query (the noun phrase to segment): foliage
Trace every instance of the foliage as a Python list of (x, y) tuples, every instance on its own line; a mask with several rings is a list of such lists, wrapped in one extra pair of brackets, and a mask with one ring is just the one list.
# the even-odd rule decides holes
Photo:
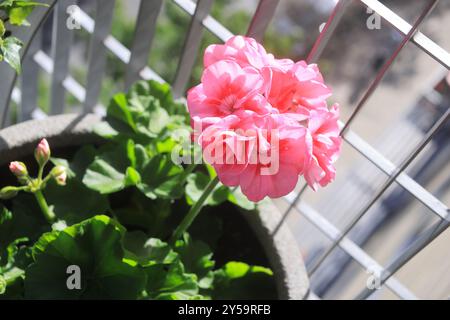
[[(271, 271), (265, 267), (251, 266), (244, 262), (230, 262), (222, 266), (216, 264), (212, 248), (216, 248), (221, 232), (220, 224), (211, 216), (205, 215), (192, 230), (196, 238), (186, 233), (174, 243), (166, 242), (189, 207), (198, 200), (207, 185), (215, 176), (214, 170), (205, 164), (187, 165), (175, 163), (171, 156), (172, 150), (186, 142), (174, 133), (184, 130), (190, 138), (190, 126), (184, 104), (173, 99), (169, 86), (150, 81), (136, 83), (127, 94), (116, 94), (109, 105), (105, 120), (94, 130), (107, 141), (100, 146), (87, 145), (78, 149), (70, 160), (51, 158), (51, 162), (58, 168), (65, 168), (67, 179), (65, 186), (58, 185), (56, 180), (48, 180), (42, 192), (56, 218), (56, 222), (50, 225), (42, 215), (40, 208), (30, 193), (22, 193), (0, 204), (0, 298), (51, 299), (183, 299), (274, 298), (275, 291)], [(207, 206), (217, 206), (226, 201), (247, 210), (253, 210), (255, 206), (237, 191), (219, 184), (207, 202)], [(77, 266), (81, 269), (80, 289), (68, 290), (69, 266)]]
[(4, 60), (8, 64), (19, 73), (21, 72), (20, 53), (20, 49), (22, 48), (23, 44), (18, 38), (14, 37), (8, 29), (11, 26), (29, 26), (27, 18), (36, 6), (48, 6), (45, 4), (28, 0), (2, 0), (0, 3), (0, 62)]

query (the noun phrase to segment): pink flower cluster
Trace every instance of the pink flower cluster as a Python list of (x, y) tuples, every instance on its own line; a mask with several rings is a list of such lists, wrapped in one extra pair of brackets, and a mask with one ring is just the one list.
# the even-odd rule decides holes
[[(274, 198), (284, 196), (294, 189), (298, 181), (299, 175), (303, 175), (310, 186), (316, 191), (318, 185), (325, 186), (335, 178), (335, 169), (333, 165), (339, 154), (341, 143), (338, 124), (339, 112), (338, 104), (329, 108), (326, 101), (331, 95), (331, 90), (325, 84), (317, 65), (309, 65), (303, 61), (295, 62), (288, 59), (277, 59), (266, 51), (255, 39), (239, 36), (235, 36), (222, 45), (212, 45), (207, 48), (204, 55), (204, 70), (200, 84), (188, 91), (188, 106), (193, 126), (198, 132), (193, 133), (203, 149), (203, 156), (215, 169), (221, 182), (228, 186), (240, 186), (243, 193), (252, 201), (258, 201), (267, 196)], [(225, 151), (219, 155), (217, 150)]]

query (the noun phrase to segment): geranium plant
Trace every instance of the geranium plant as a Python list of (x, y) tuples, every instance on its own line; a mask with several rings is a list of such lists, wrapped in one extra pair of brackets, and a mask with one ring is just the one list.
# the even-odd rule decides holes
[[(84, 298), (143, 299), (221, 299), (276, 298), (273, 275), (261, 250), (252, 244), (251, 231), (244, 229), (238, 215), (232, 216), (233, 209), (255, 211), (255, 203), (266, 197), (279, 197), (291, 192), (302, 174), (311, 186), (325, 185), (334, 178), (333, 164), (339, 151), (340, 141), (337, 123), (338, 111), (337, 105), (328, 109), (325, 99), (331, 94), (315, 65), (276, 59), (251, 38), (234, 37), (225, 44), (208, 47), (205, 56), (205, 69), (201, 84), (190, 90), (188, 96), (188, 113), (185, 105), (173, 99), (168, 85), (150, 81), (136, 83), (127, 94), (117, 93), (110, 102), (105, 119), (94, 130), (104, 141), (97, 145), (87, 145), (68, 151), (51, 150), (45, 139), (40, 142), (34, 154), (36, 174), (24, 162), (14, 161), (8, 166), (19, 184), (2, 187), (0, 194), (0, 272), (0, 297), (41, 299)], [(67, 277), (71, 270), (82, 270), (80, 279)]]
[(21, 70), (20, 51), (23, 46), (22, 41), (13, 35), (9, 29), (9, 26), (29, 26), (27, 18), (36, 6), (48, 6), (45, 4), (28, 0), (0, 0), (0, 62), (4, 61), (10, 65), (19, 74)]

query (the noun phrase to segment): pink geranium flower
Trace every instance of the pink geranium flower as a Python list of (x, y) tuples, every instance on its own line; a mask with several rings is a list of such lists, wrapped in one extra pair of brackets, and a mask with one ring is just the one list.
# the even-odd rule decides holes
[(304, 175), (308, 184), (316, 191), (318, 185), (324, 186), (335, 178), (334, 164), (340, 151), (341, 141), (338, 124), (339, 110), (337, 104), (328, 109), (326, 100), (331, 96), (331, 90), (325, 83), (317, 65), (301, 61), (296, 63), (288, 59), (277, 59), (253, 39), (241, 36), (234, 36), (222, 45), (212, 45), (206, 49), (204, 57), (204, 70), (200, 84), (188, 91), (188, 106), (194, 128), (196, 140), (202, 146), (204, 159), (214, 167), (221, 182), (228, 186), (240, 186), (243, 193), (252, 201), (258, 201), (267, 196), (274, 198), (286, 195), (295, 188), (300, 175)]
[(197, 117), (204, 120), (213, 121), (207, 118), (221, 118), (232, 114), (239, 109), (242, 108), (264, 114), (269, 112), (268, 105), (262, 93), (265, 91), (265, 84), (264, 79), (260, 73), (254, 68), (249, 66), (243, 67), (233, 61), (218, 61), (208, 66), (203, 73), (200, 84), (188, 91), (188, 105), (189, 111), (194, 120)]
[(291, 192), (297, 183), (299, 176), (309, 166), (312, 144), (310, 135), (305, 127), (297, 125), (296, 121), (287, 116), (274, 114), (263, 116), (242, 111), (226, 118), (208, 127), (202, 134), (199, 141), (203, 148), (205, 160), (213, 165), (222, 183), (228, 186), (241, 186), (242, 192), (252, 201), (259, 201), (268, 196), (274, 198), (283, 196)]
[(339, 132), (340, 132), (338, 123), (339, 115), (339, 107), (336, 103), (329, 110), (315, 110), (311, 111), (311, 116), (308, 122), (308, 128), (312, 138), (313, 144), (311, 161), (309, 167), (304, 171), (304, 176), (308, 184), (313, 190), (317, 190), (317, 184), (323, 187), (335, 179), (335, 169), (333, 165), (339, 155), (342, 141)]

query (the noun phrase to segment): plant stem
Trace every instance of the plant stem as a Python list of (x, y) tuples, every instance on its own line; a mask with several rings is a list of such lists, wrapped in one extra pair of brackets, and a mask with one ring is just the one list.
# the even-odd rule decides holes
[(38, 173), (38, 178), (40, 184), (42, 182), (43, 174), (44, 166), (39, 166)]
[(187, 167), (185, 168), (180, 180), (180, 184), (183, 184), (186, 180), (190, 173), (194, 172), (193, 171), (197, 166), (197, 164), (193, 163)]
[(54, 222), (56, 217), (55, 216), (51, 209), (49, 207), (47, 203), (41, 190), (39, 190), (34, 193), (34, 194), (39, 205), (43, 214), (48, 222), (51, 224)]
[(173, 244), (183, 235), (195, 219), (199, 213), (204, 204), (219, 182), (217, 175), (213, 180), (210, 181), (206, 188), (197, 202), (192, 206), (187, 214), (176, 229), (171, 238), (170, 243)]

